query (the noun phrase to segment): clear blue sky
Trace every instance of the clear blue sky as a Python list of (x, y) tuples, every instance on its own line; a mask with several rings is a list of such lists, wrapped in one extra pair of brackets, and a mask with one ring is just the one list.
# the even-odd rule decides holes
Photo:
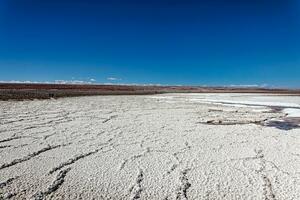
[[(0, 80), (4, 81), (15, 80), (26, 81), (83, 80), (95, 79), (99, 82), (132, 83), (149, 83), (195, 85), (229, 85), (266, 84), (279, 87), (300, 87), (300, 3), (296, 0), (211, 0), (204, 1), (180, 0), (97, 0), (0, 0)], [(107, 80), (110, 76), (122, 80)]]

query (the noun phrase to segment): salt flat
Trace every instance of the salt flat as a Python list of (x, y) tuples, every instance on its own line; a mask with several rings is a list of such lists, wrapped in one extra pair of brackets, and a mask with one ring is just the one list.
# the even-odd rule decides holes
[(297, 120), (300, 106), (300, 96), (281, 96), (257, 94), (166, 94), (162, 95), (128, 96), (104, 96), (65, 98), (55, 100), (15, 101), (0, 101), (0, 199), (175, 199), (264, 199), (268, 200), (281, 199), (285, 200), (300, 199), (300, 130), (297, 126), (289, 127), (275, 127), (273, 122), (281, 122), (286, 118)]

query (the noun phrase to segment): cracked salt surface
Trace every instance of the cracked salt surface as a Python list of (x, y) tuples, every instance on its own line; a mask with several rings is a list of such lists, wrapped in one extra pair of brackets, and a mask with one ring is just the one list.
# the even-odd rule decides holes
[[(163, 95), (133, 96), (112, 96), (80, 97), (51, 100), (12, 102), (0, 102), (0, 199), (170, 199), (282, 199), (286, 200), (300, 199), (300, 128), (284, 130), (260, 125), (264, 121), (273, 122), (269, 119), (288, 119), (293, 124), (299, 116), (297, 106), (300, 102), (300, 97), (292, 96), (276, 96), (253, 94), (167, 94)], [(235, 105), (204, 101), (194, 101), (190, 99), (207, 99), (221, 101), (248, 102), (279, 102), (284, 108), (261, 106), (244, 105), (237, 107)]]

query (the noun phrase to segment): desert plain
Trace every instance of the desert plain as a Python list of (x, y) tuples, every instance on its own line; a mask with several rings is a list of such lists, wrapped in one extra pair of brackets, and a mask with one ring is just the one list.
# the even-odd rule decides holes
[(300, 96), (292, 95), (221, 93), (211, 93), (209, 94), (167, 94), (149, 95), (92, 96), (39, 100), (11, 101), (0, 101), (0, 199), (139, 199), (185, 200), (198, 199), (285, 200), (300, 200), (300, 131), (299, 126), (300, 112)]

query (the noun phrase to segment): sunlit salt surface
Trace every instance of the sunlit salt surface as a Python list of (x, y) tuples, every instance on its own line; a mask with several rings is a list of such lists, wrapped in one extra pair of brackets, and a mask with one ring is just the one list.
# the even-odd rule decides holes
[(222, 200), (243, 199), (278, 199), (291, 200), (300, 199), (300, 131), (297, 124), (298, 109), (278, 106), (239, 105), (206, 101), (195, 101), (190, 99), (203, 99), (240, 102), (277, 102), (292, 105), (299, 104), (299, 97), (281, 96), (272, 96), (252, 94), (164, 94), (163, 95), (127, 96), (105, 96), (83, 97), (28, 101), (4, 101), (0, 103), (0, 199), (10, 199), (14, 200), (25, 199), (141, 199), (218, 199)]
[(240, 108), (253, 108), (252, 112), (265, 112), (270, 111), (277, 112), (281, 112), (285, 114), (285, 117), (270, 119), (261, 124), (268, 126), (275, 127), (284, 130), (289, 130), (295, 128), (299, 128), (299, 124), (300, 112), (300, 97), (296, 96), (281, 95), (259, 94), (232, 94), (228, 93), (222, 94), (211, 93), (203, 94), (193, 94), (175, 94), (168, 96), (159, 96), (155, 98), (167, 99), (175, 101), (184, 101), (182, 100), (198, 103), (207, 103), (209, 104), (226, 106)]

